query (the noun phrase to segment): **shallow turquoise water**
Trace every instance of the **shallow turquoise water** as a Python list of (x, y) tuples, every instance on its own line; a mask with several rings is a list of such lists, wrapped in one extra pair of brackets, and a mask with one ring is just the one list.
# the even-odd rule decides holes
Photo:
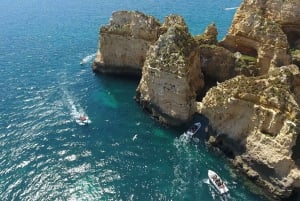
[[(208, 148), (203, 140), (188, 143), (180, 141), (179, 137), (185, 128), (166, 128), (159, 125), (134, 102), (133, 98), (139, 80), (93, 74), (91, 70), (91, 62), (83, 66), (78, 65), (81, 59), (96, 52), (98, 41), (98, 32), (100, 26), (108, 23), (113, 10), (137, 10), (153, 15), (162, 21), (167, 14), (174, 13), (184, 16), (192, 34), (201, 33), (210, 22), (214, 21), (219, 29), (219, 39), (224, 36), (230, 24), (235, 10), (223, 10), (239, 5), (240, 0), (205, 1), (201, 0), (186, 3), (177, 0), (173, 1), (102, 0), (70, 1), (46, 0), (42, 1), (32, 0), (2, 0), (0, 4), (0, 81), (0, 148), (0, 200), (187, 200), (237, 200), (263, 200), (260, 196), (254, 195), (219, 153)], [(226, 181), (230, 189), (230, 194), (226, 197), (219, 197), (207, 182), (207, 169), (216, 170)], [(87, 126), (78, 126), (74, 119), (79, 112), (85, 112), (93, 122)], [(204, 125), (206, 120), (202, 119)]]

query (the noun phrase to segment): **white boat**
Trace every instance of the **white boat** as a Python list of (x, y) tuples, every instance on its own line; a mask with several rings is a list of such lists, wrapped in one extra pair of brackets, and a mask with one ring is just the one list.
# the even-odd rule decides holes
[(91, 121), (88, 117), (88, 116), (83, 115), (81, 116), (80, 117), (76, 119), (76, 123), (80, 125), (86, 125), (91, 123)]
[(80, 65), (83, 65), (91, 61), (96, 55), (97, 54), (92, 54), (90, 55), (89, 55), (85, 57), (80, 61)]
[(221, 194), (227, 193), (229, 190), (226, 185), (222, 180), (219, 175), (215, 172), (211, 170), (208, 170), (208, 174), (209, 180), (215, 187), (220, 193)]
[(197, 133), (197, 132), (200, 128), (201, 127), (201, 123), (199, 122), (197, 122), (193, 124), (185, 133), (190, 137), (191, 137), (195, 134)]

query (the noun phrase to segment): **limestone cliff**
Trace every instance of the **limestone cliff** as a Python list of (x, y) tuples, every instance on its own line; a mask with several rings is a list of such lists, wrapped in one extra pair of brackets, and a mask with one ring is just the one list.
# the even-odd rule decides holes
[(217, 82), (215, 81), (221, 82), (233, 77), (236, 75), (235, 69), (236, 63), (236, 59), (233, 53), (226, 49), (218, 45), (217, 37), (218, 33), (217, 29), (214, 23), (208, 26), (203, 34), (198, 35), (194, 37), (199, 47), (200, 52), (201, 66), (204, 75), (206, 80), (212, 82)]
[[(175, 15), (167, 16), (162, 25), (154, 18), (135, 11), (122, 11), (113, 13), (110, 24), (101, 28), (100, 33), (99, 49), (93, 67), (94, 72), (109, 73), (132, 73), (141, 75), (141, 80), (137, 89), (136, 100), (163, 124), (178, 125), (191, 119), (195, 112), (201, 113), (209, 118), (211, 126), (215, 132), (210, 138), (210, 142), (220, 147), (234, 159), (234, 163), (250, 177), (254, 179), (276, 198), (288, 197), (294, 189), (300, 189), (300, 139), (299, 135), (300, 117), (299, 109), (300, 99), (300, 75), (298, 67), (294, 65), (286, 65), (292, 62), (300, 64), (300, 0), (244, 0), (236, 14), (229, 32), (223, 41), (219, 44), (216, 38), (218, 33), (214, 24), (208, 26), (205, 33), (194, 37), (189, 34), (187, 25), (182, 17)], [(207, 80), (213, 81), (213, 85), (218, 85), (205, 92), (212, 85), (207, 85)], [(203, 101), (197, 103), (197, 99), (201, 99), (203, 94)]]
[(161, 35), (156, 43), (150, 47), (146, 60), (143, 67), (143, 71), (141, 80), (137, 90), (137, 101), (139, 102), (163, 123), (171, 125), (177, 125), (185, 122), (189, 120), (195, 112), (196, 91), (201, 89), (204, 85), (202, 72), (200, 66), (200, 59), (199, 50), (192, 36), (188, 33), (186, 25), (182, 17), (172, 15), (167, 17), (162, 28), (168, 31)]
[(227, 35), (221, 44), (232, 51), (238, 51), (249, 56), (257, 57), (257, 65), (260, 75), (267, 73), (270, 68), (286, 65), (291, 63), (291, 57), (289, 53), (289, 48), (299, 48), (300, 34), (300, 1), (296, 0), (244, 0), (240, 7), (237, 11), (230, 29)]
[(228, 80), (209, 90), (202, 102), (198, 105), (199, 112), (203, 114), (209, 118), (211, 126), (215, 129), (216, 135), (209, 140), (213, 141), (225, 151), (231, 154), (234, 158), (236, 165), (267, 189), (273, 196), (284, 197), (289, 197), (293, 189), (300, 187), (300, 138), (299, 134), (300, 120), (300, 73), (297, 66), (293, 65), (275, 69), (268, 74), (258, 77), (252, 77), (238, 76), (232, 79)]
[(159, 34), (159, 29), (161, 25), (154, 17), (145, 15), (142, 13), (135, 11), (119, 11), (113, 13), (109, 25), (100, 27), (99, 48), (93, 66), (93, 71), (104, 73), (111, 73), (118, 74), (116, 73), (138, 74), (140, 75), (142, 67), (144, 63), (146, 55), (150, 45), (154, 43), (158, 38)]

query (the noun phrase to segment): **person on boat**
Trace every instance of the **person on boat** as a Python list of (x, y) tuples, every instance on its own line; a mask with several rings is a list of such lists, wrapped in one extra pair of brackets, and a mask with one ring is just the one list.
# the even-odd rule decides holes
[(213, 175), (212, 178), (215, 182), (218, 178), (217, 175)]
[(191, 132), (194, 133), (196, 131), (197, 127), (198, 126), (193, 125), (190, 129)]
[(216, 181), (216, 183), (219, 187), (223, 184), (222, 183), (218, 178)]
[(81, 116), (80, 117), (79, 119), (82, 121), (85, 121), (87, 118), (83, 115)]

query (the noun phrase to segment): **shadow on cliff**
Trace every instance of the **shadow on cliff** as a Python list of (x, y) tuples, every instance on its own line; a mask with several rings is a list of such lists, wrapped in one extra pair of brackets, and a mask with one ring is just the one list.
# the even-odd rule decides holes
[(196, 100), (198, 102), (202, 102), (202, 100), (205, 96), (209, 89), (215, 86), (217, 86), (218, 81), (217, 80), (212, 78), (204, 73), (203, 72), (204, 76), (204, 81), (205, 83), (204, 88), (196, 92), (197, 95)]

